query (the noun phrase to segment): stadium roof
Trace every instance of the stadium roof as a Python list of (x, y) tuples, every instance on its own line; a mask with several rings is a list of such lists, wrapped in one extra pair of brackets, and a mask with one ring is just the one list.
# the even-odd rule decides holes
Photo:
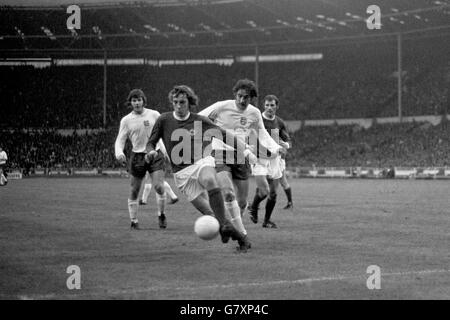
[(111, 55), (124, 57), (148, 55), (157, 56), (209, 55), (218, 52), (253, 52), (255, 47), (283, 49), (306, 47), (354, 42), (394, 39), (397, 34), (402, 33), (404, 38), (443, 37), (449, 42), (450, 32), (450, 0), (376, 0), (381, 10), (381, 29), (369, 30), (365, 20), (371, 15), (365, 11), (375, 2), (371, 0), (190, 0), (106, 1), (84, 0), (78, 2), (81, 9), (81, 29), (68, 29), (66, 22), (70, 14), (66, 12), (66, 7), (78, 1), (64, 0), (51, 1), (47, 0), (32, 1), (28, 0), (0, 0), (0, 57), (77, 56), (90, 57), (101, 55), (106, 51)]

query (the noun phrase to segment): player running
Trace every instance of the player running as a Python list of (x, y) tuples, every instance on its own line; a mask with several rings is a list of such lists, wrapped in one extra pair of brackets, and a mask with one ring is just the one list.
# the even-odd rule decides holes
[[(263, 145), (275, 157), (281, 148), (266, 131), (264, 125), (260, 110), (251, 104), (252, 100), (258, 96), (256, 85), (253, 81), (246, 79), (237, 80), (237, 82), (233, 88), (234, 100), (219, 101), (199, 112), (199, 114), (209, 117), (215, 124), (224, 129), (235, 134), (243, 142), (256, 147), (257, 141)], [(246, 235), (247, 233), (242, 221), (241, 217), (247, 206), (247, 201), (249, 186), (248, 179), (251, 173), (251, 168), (248, 162), (238, 161), (239, 155), (233, 150), (222, 144), (217, 143), (213, 145), (220, 188), (224, 191), (225, 206), (232, 218), (232, 222), (239, 231)]]
[(6, 163), (8, 159), (7, 154), (2, 148), (1, 146), (0, 149), (0, 185), (3, 186), (7, 184), (8, 182), (6, 168)]
[(129, 172), (131, 176), (130, 192), (128, 200), (128, 209), (130, 217), (132, 229), (139, 229), (139, 225), (137, 216), (138, 210), (138, 195), (144, 178), (147, 172), (149, 173), (155, 188), (157, 200), (158, 216), (159, 227), (163, 229), (167, 227), (166, 217), (164, 212), (165, 208), (166, 196), (164, 185), (164, 145), (158, 142), (157, 155), (151, 164), (146, 163), (144, 158), (147, 143), (156, 120), (161, 114), (157, 111), (146, 108), (147, 100), (145, 95), (141, 89), (132, 89), (128, 96), (127, 101), (132, 107), (133, 111), (121, 119), (119, 132), (115, 142), (115, 155), (117, 160), (123, 164), (126, 164), (126, 157), (123, 150), (127, 139), (130, 139), (132, 146), (132, 152), (130, 157)]
[(264, 154), (258, 153), (258, 162), (253, 168), (253, 174), (255, 177), (257, 188), (253, 202), (249, 208), (250, 219), (256, 224), (258, 221), (258, 205), (267, 197), (264, 220), (262, 226), (264, 228), (277, 228), (277, 225), (271, 220), (271, 216), (276, 203), (279, 180), (283, 176), (282, 159), (282, 155), (285, 155), (286, 149), (290, 148), (290, 138), (285, 123), (280, 117), (276, 116), (276, 112), (279, 107), (279, 99), (274, 95), (267, 95), (264, 99), (264, 111), (262, 114), (264, 125), (268, 133), (275, 137), (280, 137), (279, 143), (283, 147), (281, 155), (271, 159), (264, 157)]
[(215, 138), (228, 143), (232, 146), (236, 146), (250, 162), (256, 162), (256, 156), (249, 150), (249, 146), (237, 139), (233, 134), (229, 134), (206, 118), (190, 111), (191, 108), (195, 108), (198, 103), (198, 98), (190, 87), (183, 85), (174, 87), (169, 93), (169, 99), (175, 111), (164, 113), (157, 119), (148, 143), (149, 152), (146, 157), (149, 162), (153, 162), (158, 153), (153, 150), (160, 139), (164, 142), (174, 173), (174, 179), (178, 188), (197, 209), (204, 214), (214, 215), (218, 220), (221, 226), (220, 231), (223, 243), (228, 242), (230, 237), (239, 243), (238, 250), (245, 251), (252, 246), (246, 237), (237, 229), (233, 225), (226, 217), (226, 212), (224, 204), (224, 200), (215, 169), (215, 159), (210, 155), (211, 149), (211, 141)]

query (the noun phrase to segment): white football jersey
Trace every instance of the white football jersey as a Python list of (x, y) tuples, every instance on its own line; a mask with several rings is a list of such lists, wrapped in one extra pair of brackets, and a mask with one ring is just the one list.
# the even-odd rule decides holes
[(6, 153), (5, 151), (1, 151), (0, 154), (0, 164), (5, 164), (8, 158)]
[[(272, 139), (272, 138), (265, 129), (260, 110), (253, 105), (249, 104), (245, 110), (239, 109), (236, 105), (235, 100), (226, 100), (224, 101), (219, 101), (199, 112), (199, 114), (208, 117), (219, 127), (233, 133), (245, 143), (253, 145), (257, 138), (261, 144), (273, 153), (276, 153), (280, 147), (276, 141)], [(213, 149), (229, 149), (229, 147), (220, 142), (215, 139), (213, 142)]]
[[(122, 156), (125, 145), (127, 139), (130, 139), (132, 146), (132, 151), (136, 153), (141, 153), (145, 152), (148, 140), (151, 134), (154, 125), (157, 119), (161, 115), (158, 111), (150, 109), (144, 108), (143, 114), (139, 114), (132, 112), (121, 119), (119, 131), (115, 144), (115, 151), (116, 159), (120, 154)], [(159, 141), (156, 150), (161, 149), (165, 154), (165, 149), (162, 141)]]

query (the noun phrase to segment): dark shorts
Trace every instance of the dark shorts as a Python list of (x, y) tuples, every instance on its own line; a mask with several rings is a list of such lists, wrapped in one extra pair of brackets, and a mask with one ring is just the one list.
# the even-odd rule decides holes
[(163, 153), (158, 149), (158, 155), (154, 157), (152, 163), (147, 163), (145, 160), (145, 153), (136, 153), (132, 152), (131, 156), (130, 167), (130, 174), (135, 177), (140, 178), (144, 178), (147, 171), (150, 173), (160, 170), (165, 170), (165, 162)]
[(214, 151), (213, 151), (212, 155), (214, 156), (216, 161), (215, 164), (216, 168), (216, 172), (219, 173), (223, 171), (230, 172), (233, 179), (238, 180), (248, 180), (251, 174), (251, 167), (246, 158), (244, 164), (237, 163), (237, 157), (235, 153), (232, 163), (226, 163), (226, 156), (223, 152), (221, 155)]

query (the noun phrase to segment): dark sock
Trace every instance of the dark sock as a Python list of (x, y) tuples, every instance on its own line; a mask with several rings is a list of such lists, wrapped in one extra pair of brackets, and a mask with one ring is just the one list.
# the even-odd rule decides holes
[(267, 222), (270, 220), (272, 213), (276, 203), (276, 199), (269, 198), (266, 203), (266, 209), (264, 221)]
[(284, 190), (286, 194), (288, 201), (288, 202), (292, 202), (292, 198), (291, 187), (290, 187), (286, 189), (284, 189)]
[(213, 211), (215, 216), (221, 225), (222, 225), (226, 222), (224, 201), (221, 190), (220, 188), (215, 188), (208, 191), (209, 201), (211, 207)]
[(251, 208), (254, 210), (258, 210), (259, 204), (268, 196), (266, 195), (262, 197), (259, 195), (259, 191), (257, 187), (256, 191), (253, 202), (252, 201)]

